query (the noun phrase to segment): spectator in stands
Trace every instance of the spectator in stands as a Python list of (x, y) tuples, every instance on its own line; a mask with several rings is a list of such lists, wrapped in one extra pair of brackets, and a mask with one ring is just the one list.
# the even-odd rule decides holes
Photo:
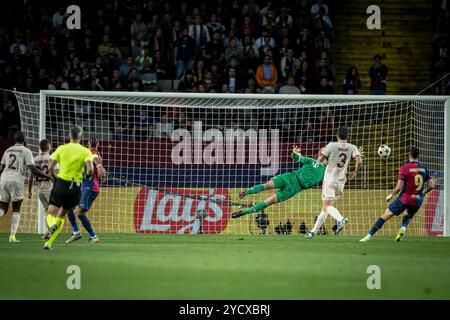
[(27, 46), (24, 45), (22, 41), (22, 36), (19, 34), (15, 39), (15, 43), (13, 43), (10, 47), (10, 53), (13, 54), (16, 52), (16, 46), (19, 50), (19, 54), (24, 55), (27, 53)]
[(255, 44), (258, 49), (258, 50), (262, 47), (267, 43), (271, 48), (275, 48), (276, 47), (276, 43), (274, 38), (270, 36), (269, 30), (265, 29), (262, 32), (260, 37), (256, 39)]
[(311, 10), (310, 11), (313, 18), (317, 18), (317, 17), (319, 14), (320, 8), (324, 8), (325, 10), (325, 14), (329, 15), (328, 14), (328, 6), (322, 2), (324, 1), (322, 0), (316, 0), (316, 3), (311, 6)]
[(289, 75), (288, 77), (287, 84), (281, 87), (279, 91), (280, 94), (299, 94), (301, 93), (299, 88), (295, 86), (295, 79), (293, 75)]
[[(86, 62), (92, 61), (95, 59), (96, 55), (96, 51), (93, 46), (93, 41), (92, 36), (90, 30), (86, 30), (84, 35), (82, 48), (80, 50), (79, 56), (81, 61)], [(52, 43), (51, 37), (50, 40), (49, 44), (51, 47), (51, 41)]]
[(302, 94), (304, 94), (311, 93), (313, 85), (313, 76), (309, 67), (309, 64), (307, 60), (303, 60), (300, 64), (300, 66), (295, 75), (296, 83), (300, 90)]
[(359, 94), (361, 87), (361, 83), (359, 73), (356, 67), (352, 66), (353, 67), (350, 67), (342, 83), (343, 93), (348, 95)]
[(202, 17), (198, 14), (195, 18), (194, 24), (189, 26), (189, 36), (194, 40), (197, 47), (201, 47), (205, 45), (206, 43), (211, 41), (210, 35), (207, 27), (204, 23), (203, 25)]
[(320, 94), (327, 94), (329, 95), (334, 94), (334, 90), (333, 88), (326, 77), (320, 79), (319, 85), (317, 88), (315, 93)]
[(134, 68), (131, 68), (126, 82), (127, 88), (130, 88), (133, 82), (138, 81), (139, 83), (140, 79), (140, 74), (137, 68), (136, 67), (132, 67)]
[(220, 66), (223, 66), (225, 62), (224, 47), (223, 48), (222, 38), (219, 32), (214, 32), (212, 41), (207, 42), (203, 50), (203, 57), (207, 66), (209, 66), (212, 64), (216, 64)]
[(198, 60), (195, 67), (193, 71), (194, 75), (194, 76), (197, 80), (200, 83), (204, 81), (205, 77), (206, 68), (203, 60)]
[(149, 46), (145, 45), (142, 50), (141, 53), (136, 59), (135, 63), (138, 70), (140, 71), (143, 69), (144, 65), (146, 62), (150, 64), (154, 63), (153, 62), (153, 58), (150, 54)]
[(369, 75), (371, 80), (370, 89), (370, 94), (375, 95), (385, 95), (387, 90), (386, 79), (388, 72), (388, 68), (383, 64), (381, 62), (382, 59), (380, 55), (374, 55), (374, 61), (373, 65), (369, 71)]
[(324, 23), (325, 30), (330, 31), (333, 27), (333, 26), (329, 17), (326, 13), (326, 9), (324, 7), (320, 7), (319, 10), (319, 16), (316, 18), (319, 19)]
[(2, 116), (5, 129), (4, 137), (8, 140), (13, 140), (14, 134), (21, 129), (20, 115), (18, 107), (14, 104), (12, 100), (8, 99), (6, 102), (2, 111)]
[(236, 39), (232, 39), (230, 42), (229, 46), (225, 51), (225, 59), (228, 64), (234, 56), (238, 61), (242, 61), (244, 57), (244, 55), (242, 51), (238, 46), (237, 40)]
[(157, 49), (154, 53), (154, 60), (153, 58), (154, 65), (154, 69), (156, 73), (157, 79), (160, 80), (167, 79), (169, 75), (168, 74), (168, 70), (166, 62), (163, 57), (161, 52)]
[(123, 56), (127, 56), (130, 55), (130, 50), (129, 35), (130, 29), (126, 19), (122, 14), (118, 19), (117, 25), (116, 25), (114, 29), (114, 33), (117, 45), (119, 50)]
[(293, 227), (292, 222), (288, 219), (286, 223), (286, 233), (290, 235), (291, 233), (292, 235), (292, 231)]
[(331, 111), (329, 110), (324, 110), (315, 121), (315, 136), (318, 137), (318, 140), (323, 142), (327, 141), (331, 141), (333, 138), (333, 115)]
[(112, 74), (112, 78), (108, 81), (108, 90), (113, 91), (117, 88), (117, 84), (120, 84), (120, 89), (122, 86), (122, 79), (120, 75), (120, 71), (118, 69), (114, 69)]
[(157, 79), (156, 70), (153, 62), (153, 58), (149, 59), (145, 59), (141, 68), (140, 69), (140, 78), (143, 84), (147, 84), (156, 83)]
[(177, 90), (180, 92), (192, 92), (193, 88), (197, 86), (197, 80), (194, 78), (192, 70), (188, 69), (185, 72), (184, 76), (182, 77), (180, 82), (179, 82)]
[(153, 54), (157, 51), (159, 51), (164, 58), (167, 55), (168, 45), (163, 35), (163, 30), (161, 27), (157, 27), (155, 33), (150, 39), (149, 44), (149, 49), (151, 54)]
[(225, 78), (224, 84), (226, 84), (229, 92), (234, 93), (241, 92), (242, 88), (242, 79), (241, 77), (237, 77), (235, 68), (229, 68), (227, 74)]
[(225, 31), (225, 27), (219, 20), (218, 22), (217, 15), (214, 13), (213, 12), (210, 16), (210, 20), (207, 24), (208, 30), (209, 28), (209, 33), (212, 34), (217, 31), (218, 32), (222, 35)]
[(205, 78), (203, 82), (204, 83), (199, 83), (199, 93), (200, 91), (200, 86), (203, 86), (204, 92), (211, 92), (216, 90), (218, 85), (218, 81), (216, 81), (216, 79), (213, 75), (211, 71), (207, 71), (205, 74)]
[(105, 65), (103, 59), (103, 58), (98, 56), (95, 60), (95, 64), (92, 67), (96, 69), (97, 71), (97, 76), (103, 80), (104, 82), (106, 77), (108, 77), (108, 73), (105, 67)]
[(62, 6), (57, 10), (59, 11), (55, 12), (52, 18), (52, 23), (53, 29), (57, 29), (60, 25), (62, 25), (66, 16), (66, 8), (63, 6)]
[(232, 28), (230, 28), (228, 32), (228, 36), (226, 36), (223, 42), (224, 47), (229, 47), (232, 40), (234, 40), (237, 42), (237, 46), (238, 48), (242, 48), (242, 44), (237, 34), (236, 29)]
[(99, 78), (98, 74), (98, 70), (96, 67), (92, 67), (89, 71), (89, 77), (85, 80), (84, 81), (84, 89), (90, 91), (104, 91), (105, 89), (103, 79)]
[(110, 40), (109, 35), (105, 35), (104, 34), (102, 43), (97, 47), (97, 55), (100, 56), (104, 56), (109, 52)]
[(257, 34), (258, 30), (257, 25), (254, 23), (252, 21), (250, 16), (247, 15), (243, 17), (243, 21), (241, 26), (240, 29), (240, 34), (245, 36), (246, 35), (251, 37)]
[(155, 124), (154, 131), (154, 137), (158, 139), (170, 139), (171, 135), (175, 128), (173, 123), (169, 121), (168, 117), (164, 114), (161, 118), (160, 121)]
[(260, 235), (265, 235), (268, 227), (270, 223), (268, 216), (264, 211), (262, 211), (256, 215), (255, 220), (256, 223), (258, 228), (260, 229)]
[(134, 60), (132, 56), (128, 56), (126, 62), (121, 65), (119, 71), (120, 77), (123, 79), (128, 77), (130, 70), (130, 69), (135, 67)]
[(135, 56), (139, 55), (140, 51), (144, 45), (146, 45), (148, 41), (148, 29), (147, 24), (143, 21), (143, 17), (141, 13), (137, 13), (139, 14), (136, 14), (135, 21), (132, 23), (130, 28), (131, 42), (132, 55)]
[(195, 42), (189, 35), (188, 31), (185, 27), (182, 32), (182, 36), (179, 39), (175, 48), (174, 55), (175, 65), (177, 65), (176, 78), (179, 79), (186, 69), (192, 68), (194, 60), (196, 50), (196, 46)]
[(260, 87), (269, 87), (273, 89), (275, 88), (278, 78), (278, 72), (275, 66), (272, 62), (271, 56), (267, 55), (264, 58), (264, 63), (260, 65), (257, 69), (256, 74), (256, 78), (257, 82)]
[(289, 27), (287, 28), (291, 29), (293, 24), (293, 19), (291, 15), (290, 15), (287, 7), (282, 5), (280, 15), (277, 17), (275, 22), (278, 28)]
[(280, 68), (283, 80), (286, 80), (289, 76), (294, 75), (295, 71), (296, 60), (294, 57), (294, 52), (292, 48), (288, 48), (286, 55), (281, 58)]
[(243, 47), (242, 49), (245, 56), (248, 56), (249, 54), (250, 49), (254, 51), (253, 52), (256, 58), (258, 58), (258, 55), (259, 51), (255, 44), (255, 42), (253, 38), (249, 35), (246, 35), (243, 39)]
[(135, 129), (135, 140), (145, 141), (148, 140), (151, 135), (153, 127), (153, 118), (149, 116), (147, 111), (142, 110), (139, 115), (136, 119), (134, 127)]
[(121, 64), (121, 54), (119, 49), (114, 44), (110, 44), (108, 48), (108, 52), (104, 57), (104, 63), (106, 67), (107, 70), (110, 71), (119, 68)]

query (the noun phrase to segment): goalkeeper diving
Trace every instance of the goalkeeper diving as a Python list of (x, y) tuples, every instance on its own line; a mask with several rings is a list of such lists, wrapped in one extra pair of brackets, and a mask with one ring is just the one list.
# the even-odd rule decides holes
[(298, 146), (294, 146), (292, 151), (291, 158), (302, 165), (301, 169), (279, 175), (274, 177), (264, 184), (259, 184), (239, 193), (238, 198), (241, 199), (248, 195), (259, 193), (266, 190), (277, 189), (279, 190), (277, 192), (265, 200), (256, 204), (250, 208), (245, 210), (241, 210), (232, 214), (232, 218), (237, 218), (249, 214), (261, 211), (274, 204), (288, 200), (301, 191), (309, 189), (313, 187), (323, 180), (325, 171), (325, 164), (317, 162), (315, 159), (303, 156)]

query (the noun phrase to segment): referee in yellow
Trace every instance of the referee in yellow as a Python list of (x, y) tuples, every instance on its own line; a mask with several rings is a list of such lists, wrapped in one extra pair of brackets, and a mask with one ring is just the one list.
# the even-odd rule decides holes
[(82, 133), (82, 129), (76, 125), (70, 132), (70, 142), (66, 144), (59, 146), (51, 156), (51, 161), (49, 165), (49, 170), (52, 176), (55, 176), (55, 169), (57, 162), (59, 165), (59, 171), (50, 196), (48, 211), (49, 215), (56, 216), (55, 222), (44, 237), (46, 241), (44, 245), (44, 249), (51, 249), (52, 244), (62, 229), (64, 224), (64, 217), (69, 210), (73, 209), (78, 205), (84, 169), (86, 170), (85, 174), (88, 179), (93, 176), (93, 162), (94, 158), (90, 150), (80, 144)]

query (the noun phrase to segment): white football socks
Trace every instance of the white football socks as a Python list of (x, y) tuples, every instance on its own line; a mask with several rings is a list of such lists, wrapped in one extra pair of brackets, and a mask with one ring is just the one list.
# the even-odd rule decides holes
[(327, 215), (327, 213), (323, 211), (319, 214), (319, 215), (311, 232), (315, 234), (319, 231), (321, 226), (322, 226), (326, 219)]
[(15, 212), (12, 214), (11, 223), (11, 236), (15, 236), (17, 232), (19, 226), (20, 220), (20, 213)]
[(332, 206), (328, 206), (327, 209), (328, 214), (329, 214), (335, 219), (339, 222), (341, 222), (344, 218), (336, 208)]

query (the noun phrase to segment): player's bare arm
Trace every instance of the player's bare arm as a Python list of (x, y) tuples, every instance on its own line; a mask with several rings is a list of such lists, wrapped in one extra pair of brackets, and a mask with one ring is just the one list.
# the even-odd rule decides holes
[(29, 165), (28, 167), (32, 174), (33, 174), (39, 177), (47, 179), (51, 179), (52, 178), (48, 175), (44, 173), (40, 170), (34, 165)]
[(317, 163), (318, 162), (322, 164), (325, 164), (327, 160), (327, 158), (322, 152), (322, 150), (321, 150), (317, 159)]
[(51, 160), (49, 164), (48, 171), (49, 169), (50, 176), (54, 179), (56, 179), (57, 175), (56, 167), (57, 163), (57, 161), (53, 160)]
[(32, 189), (34, 176), (32, 172), (30, 171), (32, 170), (30, 170), (28, 178), (28, 198), (31, 199), (32, 197)]
[(106, 174), (106, 171), (104, 167), (103, 168), (103, 163), (101, 158), (100, 157), (96, 157), (95, 159), (94, 157), (94, 164), (96, 165), (98, 173), (99, 178), (101, 179), (105, 178)]
[(359, 155), (358, 155), (354, 158), (355, 162), (355, 168), (353, 172), (349, 173), (347, 179), (350, 180), (354, 179), (358, 174), (362, 165), (362, 161), (363, 161), (361, 156)]
[(404, 181), (399, 179), (397, 182), (397, 184), (391, 193), (386, 197), (386, 201), (389, 201), (402, 190), (404, 183)]
[(425, 195), (433, 190), (437, 184), (438, 180), (435, 178), (431, 178), (427, 183), (426, 187), (423, 193), (423, 195)]
[(92, 176), (94, 172), (93, 161), (91, 160), (87, 160), (85, 164), (86, 164), (86, 177), (88, 178), (92, 177)]

